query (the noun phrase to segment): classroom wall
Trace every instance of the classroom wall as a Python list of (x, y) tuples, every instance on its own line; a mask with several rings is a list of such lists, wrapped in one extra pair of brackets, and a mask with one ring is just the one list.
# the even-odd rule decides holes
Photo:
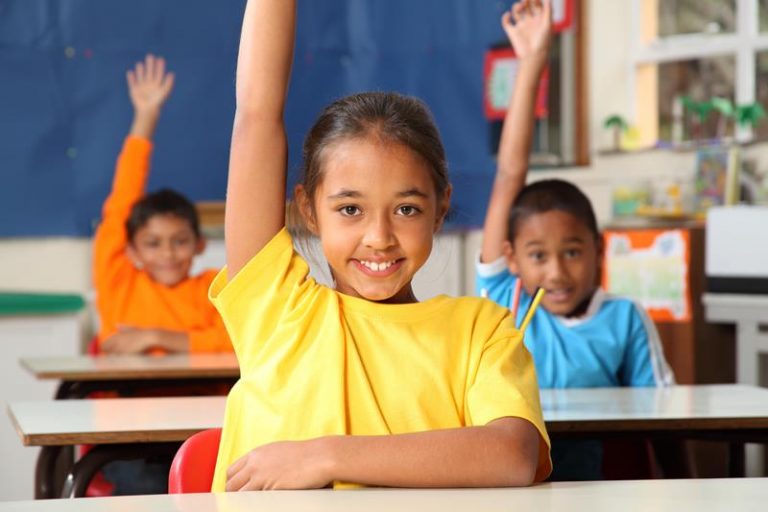
[[(696, 158), (694, 152), (648, 151), (625, 155), (600, 154), (599, 149), (611, 146), (611, 136), (602, 127), (602, 119), (612, 113), (621, 113), (630, 117), (632, 112), (630, 64), (627, 57), (630, 40), (630, 0), (588, 0), (583, 3), (588, 7), (590, 143), (592, 147), (592, 164), (586, 167), (553, 171), (539, 171), (531, 174), (532, 180), (550, 177), (559, 177), (571, 180), (584, 189), (593, 202), (600, 222), (604, 224), (611, 220), (611, 191), (614, 185), (635, 180), (662, 183), (666, 180), (677, 179), (690, 182)], [(39, 239), (0, 239), (0, 287), (4, 289), (69, 291), (87, 293), (90, 289), (90, 240), (86, 238), (43, 238)], [(450, 276), (463, 282), (464, 291), (472, 291), (473, 258), (479, 245), (479, 232), (470, 230), (463, 236), (462, 269), (460, 276)], [(761, 168), (768, 166), (768, 146), (764, 144), (747, 148), (747, 156), (756, 157)]]

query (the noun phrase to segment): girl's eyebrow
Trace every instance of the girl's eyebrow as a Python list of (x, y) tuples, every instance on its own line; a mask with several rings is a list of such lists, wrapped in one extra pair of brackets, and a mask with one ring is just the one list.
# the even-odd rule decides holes
[(359, 191), (347, 189), (343, 189), (337, 193), (327, 196), (327, 199), (333, 200), (337, 199), (354, 198), (358, 198), (363, 196)]
[[(361, 192), (349, 189), (342, 189), (342, 190), (334, 194), (327, 196), (327, 199), (332, 200), (351, 198), (359, 198), (363, 196)], [(397, 193), (397, 197), (412, 197), (414, 196), (428, 199), (429, 195), (419, 189), (414, 187)]]
[(415, 196), (427, 199), (429, 198), (429, 195), (415, 187), (410, 189), (400, 192), (396, 195), (399, 197), (408, 197)]

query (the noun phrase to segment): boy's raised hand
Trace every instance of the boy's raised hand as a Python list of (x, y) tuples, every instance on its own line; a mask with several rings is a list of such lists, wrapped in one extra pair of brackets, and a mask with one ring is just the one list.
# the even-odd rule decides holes
[(501, 20), (502, 26), (512, 45), (518, 58), (522, 61), (532, 58), (546, 60), (552, 35), (552, 11), (551, 0), (521, 0), (514, 4), (511, 10), (504, 13)]
[(143, 62), (137, 63), (134, 69), (127, 71), (127, 80), (130, 98), (134, 108), (134, 117), (131, 129), (132, 135), (148, 139), (152, 138), (162, 107), (169, 96), (174, 84), (174, 74), (166, 71), (164, 58), (148, 54)]
[(169, 96), (174, 83), (174, 74), (165, 70), (165, 59), (148, 54), (143, 62), (138, 62), (133, 70), (127, 71), (127, 79), (130, 99), (136, 111), (159, 111)]

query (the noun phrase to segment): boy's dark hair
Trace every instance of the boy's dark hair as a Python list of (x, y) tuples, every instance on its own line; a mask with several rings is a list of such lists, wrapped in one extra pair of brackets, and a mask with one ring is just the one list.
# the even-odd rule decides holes
[(173, 215), (187, 222), (198, 239), (201, 235), (198, 215), (194, 204), (184, 196), (170, 189), (162, 189), (146, 195), (134, 204), (126, 223), (126, 230), (128, 239), (131, 243), (138, 230), (148, 222), (150, 218), (156, 215)]
[(597, 242), (600, 238), (596, 218), (591, 203), (584, 193), (574, 185), (566, 181), (557, 179), (550, 179), (532, 183), (524, 187), (515, 199), (509, 214), (508, 233), (508, 241), (514, 242), (518, 229), (519, 224), (533, 215), (556, 210), (568, 213), (581, 221), (592, 232)]

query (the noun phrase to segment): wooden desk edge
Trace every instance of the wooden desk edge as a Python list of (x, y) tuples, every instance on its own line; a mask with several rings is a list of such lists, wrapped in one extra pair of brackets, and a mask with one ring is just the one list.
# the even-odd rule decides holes
[(699, 431), (706, 430), (717, 430), (728, 431), (748, 429), (768, 429), (768, 417), (722, 418), (712, 417), (714, 418), (663, 418), (650, 420), (646, 419), (611, 419), (581, 420), (545, 420), (547, 431), (554, 433), (563, 433), (594, 432), (598, 433), (632, 431), (657, 431), (661, 430), (676, 431), (695, 430)]
[(22, 443), (23, 446), (31, 446), (29, 436), (25, 435), (19, 424), (17, 419), (10, 406), (10, 404), (6, 404), (6, 413), (12, 423), (13, 427)]
[(165, 380), (176, 379), (199, 379), (222, 378), (240, 378), (239, 368), (217, 368), (208, 370), (170, 369), (154, 372), (139, 369), (108, 371), (44, 371), (36, 372), (30, 369), (31, 373), (39, 380), (86, 381), (146, 380), (151, 379)]
[(159, 431), (144, 432), (122, 432), (118, 431), (93, 433), (79, 432), (74, 432), (63, 434), (35, 434), (21, 435), (24, 446), (66, 446), (82, 444), (115, 444), (140, 443), (182, 442), (197, 433), (210, 427), (205, 428), (175, 429)]

